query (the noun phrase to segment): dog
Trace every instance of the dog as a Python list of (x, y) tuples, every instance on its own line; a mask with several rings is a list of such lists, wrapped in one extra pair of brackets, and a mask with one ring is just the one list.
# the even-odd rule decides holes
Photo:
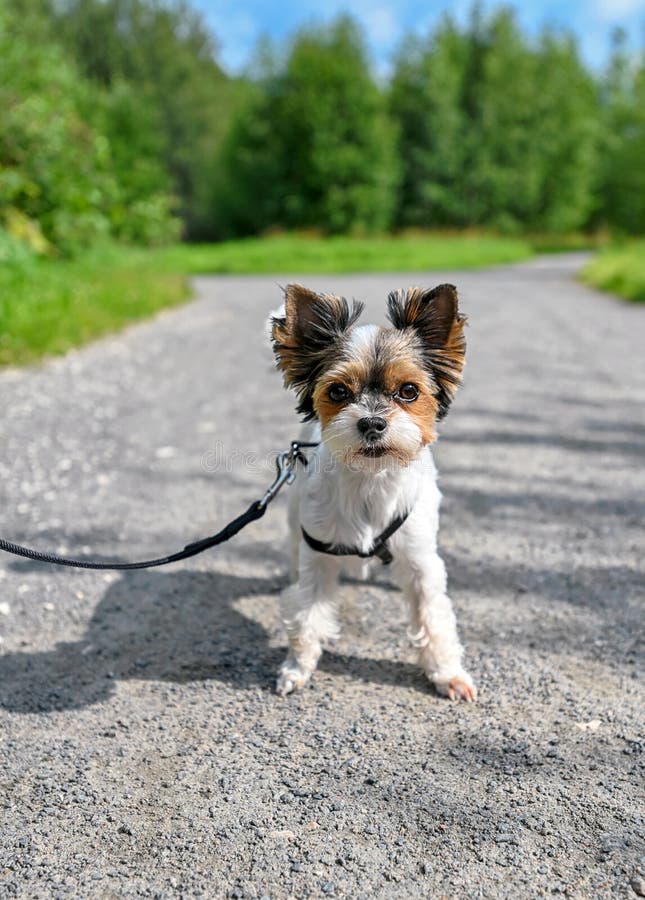
[(278, 674), (277, 691), (284, 696), (304, 686), (314, 673), (325, 642), (339, 635), (335, 591), (342, 566), (353, 556), (392, 562), (392, 571), (407, 600), (410, 613), (410, 638), (418, 650), (420, 664), (437, 691), (452, 700), (475, 701), (476, 687), (463, 665), (454, 612), (446, 590), (446, 571), (437, 549), (438, 514), (441, 497), (430, 447), (436, 438), (436, 422), (445, 416), (462, 377), (465, 357), (464, 316), (459, 313), (456, 287), (446, 283), (427, 291), (417, 287), (391, 292), (388, 299), (389, 327), (356, 324), (364, 304), (331, 294), (317, 293), (299, 284), (290, 284), (284, 290), (284, 306), (268, 320), (272, 349), (286, 387), (296, 392), (298, 412), (305, 418), (302, 440), (319, 442), (299, 470), (290, 495), (289, 518), (291, 528), (294, 583), (281, 596), (282, 617), (288, 634), (289, 652)]

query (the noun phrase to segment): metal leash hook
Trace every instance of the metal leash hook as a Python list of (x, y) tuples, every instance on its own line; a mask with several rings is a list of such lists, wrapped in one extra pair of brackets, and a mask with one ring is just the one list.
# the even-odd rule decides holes
[(267, 506), (275, 497), (284, 484), (291, 484), (295, 478), (295, 472), (293, 471), (295, 460), (292, 451), (283, 451), (277, 455), (276, 462), (277, 474), (275, 480), (266, 491), (262, 498), (258, 502), (258, 507), (263, 508)]
[(296, 462), (300, 462), (306, 466), (308, 461), (301, 448), (310, 448), (318, 446), (318, 442), (304, 442), (296, 440), (291, 442), (289, 451), (283, 451), (277, 455), (276, 460), (277, 476), (258, 503), (259, 508), (265, 508), (275, 497), (284, 484), (292, 484), (296, 476), (295, 469)]

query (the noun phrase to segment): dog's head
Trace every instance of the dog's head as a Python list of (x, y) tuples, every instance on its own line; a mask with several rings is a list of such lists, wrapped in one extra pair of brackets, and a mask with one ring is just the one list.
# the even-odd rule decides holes
[(435, 422), (445, 415), (462, 376), (465, 355), (464, 316), (459, 314), (456, 289), (448, 283), (427, 291), (416, 287), (390, 293), (388, 300), (388, 315), (393, 328), (355, 325), (364, 305), (354, 301), (351, 307), (345, 298), (316, 293), (296, 283), (286, 287), (284, 308), (271, 319), (271, 338), (276, 359), (287, 386), (294, 389), (298, 398), (298, 410), (307, 419), (319, 419), (324, 442), (346, 463), (366, 466), (368, 461), (379, 460), (378, 469), (393, 461), (408, 463), (426, 445), (435, 440)]

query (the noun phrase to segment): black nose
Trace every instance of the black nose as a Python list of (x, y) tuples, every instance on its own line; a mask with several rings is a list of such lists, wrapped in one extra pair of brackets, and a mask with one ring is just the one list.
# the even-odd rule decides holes
[(380, 437), (387, 427), (387, 422), (383, 417), (377, 416), (369, 416), (358, 419), (357, 426), (360, 433), (370, 440), (376, 440)]

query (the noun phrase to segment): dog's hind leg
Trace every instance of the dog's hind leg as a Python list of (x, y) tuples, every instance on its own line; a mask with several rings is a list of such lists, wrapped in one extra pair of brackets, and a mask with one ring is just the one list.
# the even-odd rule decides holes
[(298, 582), (285, 590), (281, 599), (282, 617), (289, 637), (289, 652), (278, 674), (277, 687), (278, 693), (285, 695), (305, 685), (315, 670), (322, 652), (322, 642), (337, 636), (338, 628), (334, 595), (339, 567), (337, 560), (311, 551), (303, 542), (299, 550), (301, 563)]

